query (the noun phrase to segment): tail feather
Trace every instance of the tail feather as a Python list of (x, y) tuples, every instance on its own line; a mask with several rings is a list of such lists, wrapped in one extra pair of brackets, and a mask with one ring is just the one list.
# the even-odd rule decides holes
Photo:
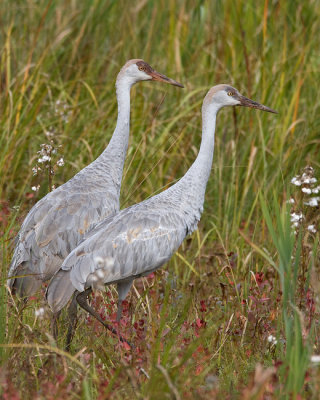
[(71, 282), (70, 277), (70, 271), (60, 270), (53, 276), (50, 282), (46, 294), (46, 298), (51, 309), (55, 313), (61, 310), (68, 302), (72, 296), (76, 289), (74, 287)]
[(18, 294), (19, 297), (23, 298), (32, 296), (35, 293), (40, 290), (41, 285), (41, 281), (31, 276), (25, 276), (27, 277), (20, 278), (16, 278), (13, 283), (12, 288), (13, 292)]
[[(15, 273), (14, 276), (21, 276), (23, 277), (17, 278), (8, 278), (7, 282), (8, 287), (13, 291), (11, 292), (18, 294), (18, 296), (22, 298), (31, 296), (40, 289), (42, 281), (36, 276), (30, 272), (28, 268), (21, 265)], [(23, 276), (22, 275), (27, 275)]]

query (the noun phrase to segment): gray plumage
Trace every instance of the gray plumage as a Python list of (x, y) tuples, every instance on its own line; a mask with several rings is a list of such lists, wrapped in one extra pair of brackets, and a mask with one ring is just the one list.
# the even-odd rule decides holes
[[(82, 292), (89, 287), (94, 287), (94, 283), (100, 278), (104, 284), (118, 283), (119, 300), (123, 300), (127, 294), (134, 279), (152, 272), (167, 262), (178, 248), (186, 236), (196, 229), (202, 213), (206, 187), (212, 164), (216, 115), (222, 106), (231, 105), (244, 105), (265, 110), (271, 112), (275, 112), (240, 95), (237, 90), (227, 85), (219, 85), (212, 88), (205, 97), (202, 108), (202, 118), (203, 122), (201, 146), (197, 158), (183, 178), (167, 190), (149, 199), (121, 211), (116, 215), (101, 222), (84, 236), (82, 243), (69, 254), (58, 273), (52, 278), (47, 291), (47, 299), (52, 311), (57, 312), (66, 305), (75, 290)], [(106, 259), (113, 260), (101, 268), (100, 261)], [(58, 282), (64, 282), (63, 286)]]
[[(39, 288), (42, 281), (49, 280), (59, 268), (66, 257), (80, 242), (86, 232), (99, 221), (119, 211), (119, 199), (123, 167), (128, 145), (130, 113), (130, 89), (136, 82), (146, 80), (156, 80), (178, 86), (182, 86), (177, 82), (158, 73), (142, 60), (135, 59), (127, 62), (118, 75), (116, 83), (118, 106), (118, 116), (116, 128), (108, 146), (102, 154), (92, 163), (81, 171), (66, 183), (44, 197), (31, 209), (24, 221), (16, 239), (16, 244), (9, 272), (8, 286), (18, 291), (21, 296), (29, 296)], [(18, 275), (29, 275), (24, 277), (14, 278)]]

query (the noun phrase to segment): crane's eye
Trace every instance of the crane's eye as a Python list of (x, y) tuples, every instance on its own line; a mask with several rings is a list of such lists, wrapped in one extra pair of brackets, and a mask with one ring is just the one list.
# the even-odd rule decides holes
[(232, 96), (235, 94), (233, 92), (229, 91), (227, 93), (228, 96)]
[(145, 67), (144, 66), (140, 66), (137, 68), (141, 71), (145, 71)]

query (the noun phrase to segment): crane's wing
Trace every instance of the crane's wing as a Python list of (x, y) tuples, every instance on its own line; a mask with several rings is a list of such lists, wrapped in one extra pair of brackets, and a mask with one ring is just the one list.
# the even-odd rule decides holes
[[(97, 188), (91, 191), (91, 185), (88, 185), (74, 178), (47, 195), (36, 204), (30, 211), (24, 221), (16, 240), (16, 246), (9, 272), (9, 276), (25, 274), (35, 274), (35, 278), (42, 280), (47, 280), (59, 269), (64, 259), (79, 242), (85, 233), (96, 223), (107, 216), (118, 211), (118, 201), (116, 193)], [(12, 286), (14, 280), (9, 280), (7, 285)], [(28, 279), (24, 279), (27, 286)]]
[(150, 207), (145, 207), (141, 203), (122, 211), (113, 217), (105, 220), (99, 224), (99, 229), (94, 228), (94, 232), (88, 232), (87, 237), (78, 247), (73, 250), (65, 260), (61, 268), (51, 281), (47, 293), (47, 298), (51, 308), (57, 311), (67, 303), (75, 289), (82, 291), (89, 286), (89, 276), (101, 268), (101, 260), (112, 260), (111, 264), (106, 263), (103, 279), (103, 284), (119, 283), (145, 275), (155, 270), (168, 261), (180, 245), (188, 232), (182, 215), (175, 211), (168, 212), (169, 207), (164, 206), (155, 210)]
[(113, 218), (111, 222), (107, 223), (105, 230), (101, 225), (99, 231), (88, 238), (74, 250), (63, 264), (62, 269), (66, 270), (71, 269), (70, 277), (73, 284), (80, 291), (84, 290), (88, 275), (96, 270), (99, 266), (96, 260), (111, 258), (114, 262), (104, 279), (104, 283), (117, 282), (132, 277), (137, 277), (151, 272), (167, 262), (180, 245), (186, 234), (186, 228), (183, 224), (183, 219), (178, 217), (176, 213), (163, 213), (159, 210), (153, 211), (142, 209), (124, 213), (118, 217)]

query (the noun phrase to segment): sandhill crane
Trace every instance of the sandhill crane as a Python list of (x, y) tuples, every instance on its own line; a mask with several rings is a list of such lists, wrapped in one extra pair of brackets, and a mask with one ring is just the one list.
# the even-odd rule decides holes
[(116, 82), (116, 90), (118, 105), (118, 115), (116, 127), (109, 144), (102, 154), (93, 162), (78, 173), (70, 180), (41, 199), (30, 211), (25, 219), (17, 236), (15, 249), (9, 272), (8, 286), (15, 291), (22, 297), (28, 297), (40, 288), (41, 282), (49, 280), (59, 268), (66, 257), (79, 243), (85, 233), (94, 225), (101, 220), (119, 211), (119, 197), (123, 167), (128, 145), (130, 114), (130, 88), (139, 81), (158, 81), (181, 87), (181, 84), (153, 70), (151, 66), (140, 59), (134, 59), (127, 62), (119, 72)]
[[(55, 314), (66, 305), (74, 292), (76, 291), (74, 298), (80, 306), (94, 316), (108, 329), (115, 334), (116, 330), (104, 322), (96, 311), (87, 302), (88, 295), (95, 286), (103, 284), (107, 285), (116, 283), (118, 292), (118, 311), (117, 320), (121, 315), (121, 306), (131, 286), (134, 279), (151, 273), (167, 262), (178, 248), (186, 236), (192, 233), (196, 229), (202, 213), (206, 187), (212, 165), (216, 116), (219, 110), (225, 106), (245, 106), (273, 113), (277, 112), (243, 96), (236, 89), (228, 85), (219, 85), (211, 88), (204, 99), (202, 109), (202, 139), (200, 148), (197, 158), (185, 175), (175, 184), (168, 189), (155, 196), (121, 211), (114, 216), (104, 220), (86, 234), (82, 243), (70, 253), (63, 263), (61, 268), (51, 280), (47, 290), (47, 301)], [(121, 336), (120, 340), (125, 341)]]

